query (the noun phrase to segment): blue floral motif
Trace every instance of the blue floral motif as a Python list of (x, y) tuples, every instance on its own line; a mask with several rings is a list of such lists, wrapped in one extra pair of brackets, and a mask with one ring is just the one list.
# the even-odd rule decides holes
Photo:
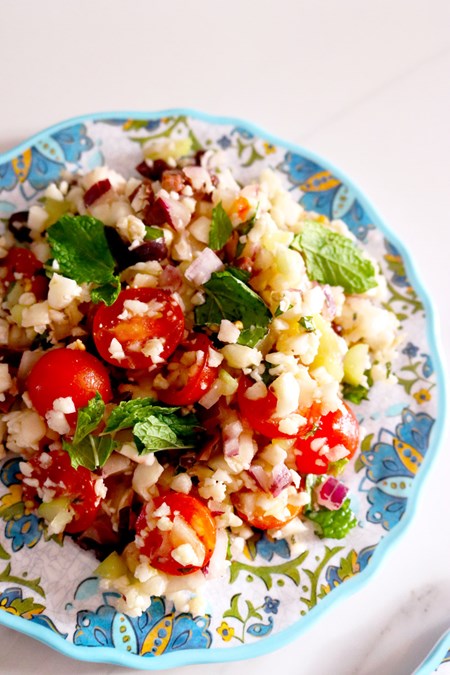
[(318, 212), (326, 216), (330, 219), (342, 219), (357, 238), (362, 241), (366, 241), (368, 230), (374, 228), (363, 208), (351, 190), (328, 171), (316, 163), (294, 152), (287, 152), (284, 160), (279, 168), (288, 175), (290, 182), (301, 189), (304, 194), (300, 200), (305, 209)]
[(278, 613), (278, 609), (280, 602), (278, 599), (274, 599), (269, 596), (265, 596), (264, 600), (265, 600), (264, 604), (262, 608), (265, 613), (270, 614), (276, 614)]
[(284, 538), (279, 540), (268, 538), (264, 532), (256, 544), (256, 552), (264, 559), (270, 562), (275, 554), (285, 559), (290, 559), (290, 550), (287, 542)]
[(410, 342), (409, 341), (403, 349), (402, 348), (402, 353), (409, 357), (409, 358), (413, 358), (418, 354), (419, 348), (417, 346)]
[(7, 538), (12, 540), (12, 548), (13, 552), (20, 550), (25, 546), (31, 548), (37, 544), (42, 535), (42, 528), (39, 519), (33, 514), (21, 516), (18, 520), (11, 520), (6, 524), (5, 531), (5, 535)]
[(19, 182), (23, 195), (27, 200), (35, 197), (34, 193), (29, 195), (25, 194), (24, 187), (25, 183), (29, 183), (36, 191), (44, 188), (50, 183), (58, 179), (62, 171), (68, 163), (75, 163), (80, 159), (81, 155), (93, 146), (93, 142), (86, 134), (86, 128), (84, 124), (79, 124), (63, 129), (37, 141), (36, 145), (26, 150), (16, 158), (0, 166), (0, 190), (13, 190)]
[(156, 656), (164, 652), (169, 652), (183, 649), (210, 648), (212, 638), (208, 628), (211, 619), (207, 616), (194, 617), (186, 613), (175, 615), (174, 611), (166, 613), (164, 599), (153, 597), (149, 608), (138, 618), (129, 617), (108, 605), (102, 605), (95, 612), (85, 610), (78, 612), (76, 629), (73, 640), (76, 645), (91, 646), (106, 646), (149, 657)]
[(237, 126), (235, 127), (234, 127), (230, 133), (230, 135), (232, 135), (236, 134), (240, 136), (244, 139), (246, 140), (250, 140), (254, 138), (254, 134), (244, 127)]
[(356, 551), (351, 551), (349, 555), (353, 557), (351, 568), (344, 568), (333, 565), (331, 565), (327, 568), (326, 575), (326, 581), (330, 590), (338, 586), (345, 581), (350, 578), (355, 574), (362, 572), (367, 566), (377, 546), (373, 545), (362, 549), (357, 554)]
[(18, 476), (20, 469), (19, 465), (21, 458), (16, 457), (5, 462), (1, 468), (0, 473), (0, 481), (7, 487), (11, 488), (10, 492), (3, 495), (0, 500), (0, 517), (6, 521), (5, 532), (5, 536), (12, 541), (12, 547), (13, 553), (21, 550), (24, 546), (28, 548), (33, 548), (41, 539), (43, 532), (41, 521), (35, 514), (26, 514), (24, 505), (22, 499), (22, 491), (20, 486), (21, 482)]
[(402, 422), (396, 426), (395, 434), (383, 428), (379, 433), (377, 442), (368, 450), (362, 452), (361, 457), (363, 464), (367, 467), (366, 477), (376, 485), (368, 490), (368, 500), (371, 505), (366, 516), (370, 522), (381, 524), (385, 530), (389, 530), (397, 524), (405, 512), (408, 498), (414, 478), (428, 449), (430, 435), (434, 420), (428, 413), (414, 413), (406, 407), (402, 414)]
[(217, 144), (223, 149), (226, 149), (230, 147), (231, 145), (231, 141), (229, 137), (225, 135), (223, 136), (217, 140)]
[(162, 120), (160, 119), (140, 120), (136, 120), (130, 119), (123, 118), (119, 119), (104, 119), (98, 120), (98, 123), (104, 124), (108, 124), (114, 126), (120, 126), (125, 131), (135, 130), (140, 129), (144, 129), (148, 131), (153, 131), (159, 128)]
[(273, 625), (273, 619), (269, 615), (267, 624), (256, 622), (247, 627), (246, 632), (251, 635), (255, 637), (263, 637), (267, 635), (272, 631)]

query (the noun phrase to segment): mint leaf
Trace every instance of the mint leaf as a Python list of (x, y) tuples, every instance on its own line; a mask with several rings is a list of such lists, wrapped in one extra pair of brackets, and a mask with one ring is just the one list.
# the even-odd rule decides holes
[(228, 266), (227, 271), (242, 282), (246, 283), (250, 280), (251, 273), (247, 271), (237, 267), (232, 266)]
[(313, 511), (309, 510), (305, 512), (305, 516), (314, 523), (317, 535), (321, 538), (328, 538), (341, 539), (345, 537), (351, 529), (357, 525), (357, 519), (350, 507), (350, 499), (346, 499), (339, 510), (332, 511), (325, 509), (321, 509), (317, 511)]
[(202, 429), (194, 414), (182, 415), (179, 407), (165, 406), (150, 398), (143, 398), (120, 403), (111, 413), (103, 433), (107, 434), (127, 428), (132, 428), (133, 435), (139, 452), (143, 454), (159, 450), (166, 449), (194, 447), (199, 439), (199, 435)]
[(186, 448), (194, 447), (198, 438), (198, 431), (199, 427), (197, 419), (193, 414), (182, 417), (171, 416), (158, 414), (148, 416), (146, 421), (139, 422), (133, 426), (133, 433), (137, 448), (140, 454), (145, 454), (156, 451), (165, 449)]
[(118, 406), (113, 409), (108, 419), (103, 434), (110, 433), (123, 429), (132, 427), (138, 422), (147, 420), (151, 415), (156, 414), (171, 415), (180, 409), (178, 407), (168, 406), (157, 403), (156, 399), (148, 398), (142, 398), (133, 400), (121, 402)]
[(212, 215), (212, 220), (209, 233), (209, 247), (214, 251), (221, 250), (228, 240), (232, 232), (232, 224), (230, 219), (223, 207), (221, 201), (213, 208)]
[(305, 221), (303, 229), (293, 240), (291, 247), (304, 255), (308, 275), (310, 279), (333, 286), (342, 286), (347, 293), (362, 293), (376, 286), (375, 269), (371, 261), (365, 258), (354, 242), (342, 235), (333, 231), (314, 221)]
[(83, 439), (98, 426), (103, 416), (105, 409), (105, 404), (98, 391), (95, 396), (95, 397), (90, 400), (87, 405), (78, 410), (77, 424), (73, 440), (73, 444), (76, 445), (80, 444)]
[(105, 226), (98, 220), (89, 216), (76, 216), (65, 214), (58, 221), (48, 228), (47, 233), (49, 243), (53, 257), (58, 263), (61, 274), (74, 280), (78, 283), (91, 283), (98, 286), (90, 293), (94, 302), (102, 301), (109, 305), (114, 302), (120, 289), (119, 279), (114, 274), (115, 263), (107, 243), (105, 232)]
[(299, 323), (307, 332), (315, 332), (316, 329), (313, 317), (311, 316), (305, 316), (300, 318)]
[(80, 466), (84, 467), (92, 471), (103, 466), (117, 445), (110, 435), (101, 437), (89, 434), (82, 439), (79, 444), (69, 443), (63, 440), (63, 449), (67, 451), (70, 457), (72, 466), (76, 469)]
[(209, 281), (203, 285), (206, 295), (205, 303), (195, 308), (195, 321), (198, 326), (206, 326), (213, 328), (219, 326), (222, 319), (226, 319), (232, 322), (241, 321), (244, 326), (237, 343), (252, 347), (256, 345), (260, 340), (266, 336), (271, 319), (271, 313), (259, 295), (229, 270), (213, 273)]
[(344, 399), (348, 400), (353, 403), (359, 405), (362, 401), (368, 399), (368, 395), (369, 389), (361, 385), (352, 385), (347, 383), (343, 383), (343, 395)]

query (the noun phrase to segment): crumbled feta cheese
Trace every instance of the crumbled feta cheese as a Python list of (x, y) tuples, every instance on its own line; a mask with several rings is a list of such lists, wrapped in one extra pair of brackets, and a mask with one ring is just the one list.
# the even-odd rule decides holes
[(28, 221), (28, 226), (31, 231), (36, 233), (40, 233), (44, 231), (46, 223), (48, 219), (48, 214), (46, 210), (40, 206), (35, 205), (30, 208), (29, 212)]
[(120, 361), (126, 358), (125, 353), (121, 344), (117, 339), (118, 338), (113, 338), (110, 343), (109, 348), (108, 346), (108, 351), (112, 358), (118, 361)]
[(3, 419), (6, 423), (8, 436), (6, 446), (10, 450), (14, 452), (19, 452), (24, 449), (39, 450), (39, 442), (46, 434), (46, 425), (36, 411), (32, 410), (24, 410), (22, 411), (14, 411), (4, 415)]
[(49, 306), (57, 310), (62, 310), (69, 306), (72, 301), (81, 297), (84, 290), (72, 279), (67, 278), (55, 272), (50, 280), (48, 296), (48, 302)]
[(47, 300), (43, 302), (40, 302), (30, 307), (25, 307), (23, 310), (21, 323), (23, 328), (33, 328), (38, 333), (43, 333), (45, 330), (47, 325), (51, 322), (49, 314), (49, 304)]
[(150, 357), (154, 364), (161, 363), (165, 360), (160, 356), (164, 350), (165, 342), (165, 338), (152, 338), (146, 342), (141, 351), (146, 357)]
[(148, 500), (150, 493), (150, 489), (156, 484), (164, 469), (155, 458), (155, 460), (152, 465), (140, 464), (137, 466), (134, 472), (132, 482), (132, 486), (135, 492), (145, 500)]
[(191, 565), (197, 567), (201, 567), (204, 560), (204, 555), (202, 559), (202, 557), (197, 555), (190, 543), (186, 543), (180, 545), (171, 551), (171, 556), (175, 561), (180, 563), (182, 566), (186, 566)]
[(133, 215), (127, 215), (127, 216), (118, 221), (116, 227), (117, 230), (122, 237), (133, 243), (136, 242), (143, 243), (146, 235), (146, 230), (145, 225), (142, 220)]
[(171, 489), (177, 492), (188, 494), (192, 487), (192, 481), (190, 477), (187, 473), (180, 473), (173, 478), (170, 485)]
[(220, 328), (218, 334), (218, 338), (221, 342), (235, 344), (238, 340), (241, 332), (239, 328), (233, 323), (227, 319), (223, 319), (220, 324)]

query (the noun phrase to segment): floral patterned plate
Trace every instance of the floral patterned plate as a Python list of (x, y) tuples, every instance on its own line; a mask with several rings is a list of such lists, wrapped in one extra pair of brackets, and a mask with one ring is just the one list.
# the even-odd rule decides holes
[(156, 113), (122, 113), (87, 116), (51, 127), (0, 158), (0, 217), (7, 218), (12, 212), (29, 208), (49, 183), (59, 178), (62, 169), (88, 170), (103, 163), (128, 175), (140, 160), (142, 142), (149, 138), (190, 136), (194, 149), (222, 149), (239, 181), (248, 182), (268, 166), (278, 170), (287, 186), (306, 209), (344, 220), (359, 240), (380, 261), (388, 282), (389, 298), (387, 304), (398, 316), (405, 336), (399, 360), (393, 365), (399, 384), (388, 389), (378, 384), (356, 411), (365, 431), (360, 453), (346, 474), (359, 524), (345, 540), (320, 540), (312, 534), (306, 537), (304, 551), (292, 557), (287, 541), (272, 541), (263, 535), (248, 545), (241, 558), (231, 563), (228, 578), (210, 583), (208, 614), (201, 616), (175, 612), (164, 598), (154, 597), (147, 611), (138, 620), (114, 610), (112, 594), (100, 592), (94, 556), (66, 540), (62, 548), (53, 541), (46, 541), (41, 521), (24, 507), (18, 477), (18, 458), (8, 456), (0, 464), (0, 623), (35, 637), (71, 657), (147, 669), (158, 669), (199, 662), (215, 662), (257, 656), (279, 647), (303, 632), (330, 604), (365, 581), (412, 518), (419, 488), (442, 434), (444, 403), (443, 376), (435, 340), (431, 306), (402, 247), (354, 184), (323, 160), (307, 151), (275, 138), (248, 123), (182, 110), (172, 110)]

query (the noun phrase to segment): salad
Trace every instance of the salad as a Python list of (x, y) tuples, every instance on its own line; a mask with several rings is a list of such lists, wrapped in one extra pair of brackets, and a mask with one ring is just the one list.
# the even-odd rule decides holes
[(305, 532), (313, 528), (320, 537), (343, 538), (356, 524), (345, 482), (345, 469), (359, 448), (360, 428), (352, 407), (362, 401), (375, 381), (396, 381), (390, 370), (399, 340), (397, 317), (382, 306), (386, 286), (377, 264), (358, 245), (344, 223), (307, 212), (285, 191), (277, 174), (266, 169), (258, 181), (242, 187), (212, 151), (191, 154), (189, 140), (147, 142), (135, 176), (125, 177), (103, 166), (85, 174), (64, 174), (58, 184), (50, 184), (39, 204), (10, 217), (0, 242), (0, 338), (2, 358), (0, 364), (1, 453), (19, 453), (24, 504), (45, 521), (47, 538), (70, 538), (96, 554), (103, 586), (120, 592), (119, 609), (136, 616), (146, 609), (152, 595), (165, 595), (179, 611), (202, 611), (204, 583), (225, 573), (230, 560), (242, 554), (250, 538), (264, 530), (271, 539), (289, 538), (291, 552), (304, 546)]

